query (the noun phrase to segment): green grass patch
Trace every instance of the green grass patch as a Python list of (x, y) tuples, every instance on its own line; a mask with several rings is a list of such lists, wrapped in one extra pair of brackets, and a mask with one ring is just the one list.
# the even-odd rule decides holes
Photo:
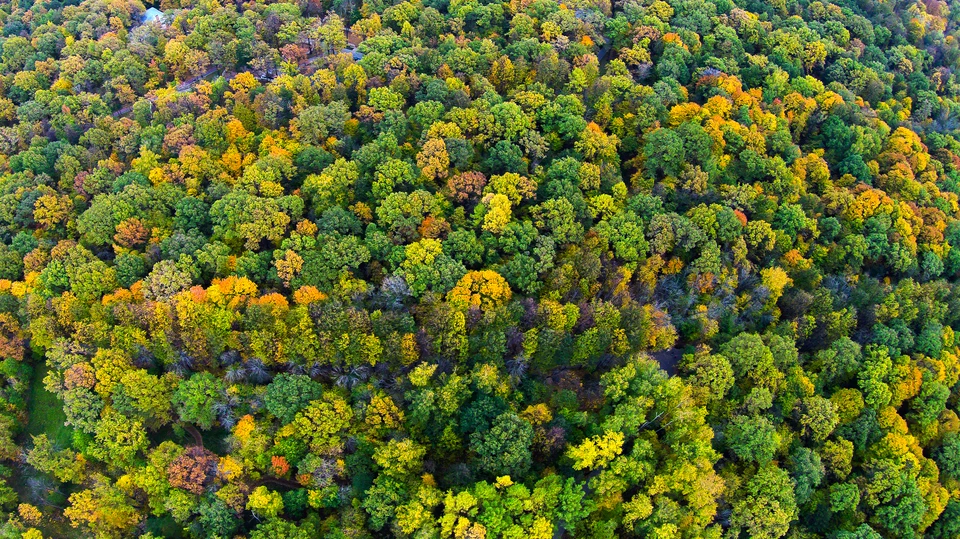
[[(48, 370), (43, 354), (35, 350), (30, 359), (33, 370), (26, 398), (28, 418), (26, 427), (18, 437), (18, 443), (25, 448), (32, 447), (32, 436), (45, 434), (59, 447), (66, 448), (72, 445), (73, 429), (65, 425), (66, 417), (59, 399), (44, 388), (43, 380)], [(61, 485), (53, 492), (38, 492), (28, 487), (31, 479), (45, 476), (30, 466), (14, 467), (14, 475), (10, 481), (11, 486), (16, 490), (22, 501), (39, 505), (46, 517), (39, 527), (44, 537), (79, 538), (81, 533), (70, 526), (59, 510), (67, 504), (67, 497), (76, 488), (71, 485)]]
[(63, 448), (70, 447), (73, 436), (73, 429), (65, 425), (66, 419), (61, 402), (55, 395), (44, 388), (43, 380), (49, 370), (46, 364), (42, 359), (34, 363), (35, 369), (31, 382), (28, 400), (28, 419), (26, 434), (30, 436), (45, 434), (58, 446)]
[(149, 517), (145, 523), (145, 531), (159, 537), (163, 537), (169, 539), (176, 539), (184, 537), (183, 527), (179, 524), (170, 516), (168, 515), (161, 517)]

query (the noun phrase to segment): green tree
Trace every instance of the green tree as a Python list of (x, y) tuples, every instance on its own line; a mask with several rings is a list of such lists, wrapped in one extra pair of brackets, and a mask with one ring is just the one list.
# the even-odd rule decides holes
[(206, 430), (211, 428), (216, 420), (216, 414), (215, 405), (222, 399), (225, 388), (222, 381), (210, 373), (194, 373), (190, 378), (179, 383), (172, 396), (172, 401), (181, 420), (196, 424)]
[(443, 251), (443, 245), (439, 240), (427, 238), (415, 243), (410, 244), (405, 247), (405, 258), (400, 266), (400, 273), (405, 279), (412, 292), (419, 297), (429, 290), (440, 293), (447, 293), (466, 272), (462, 264), (452, 258)]
[(798, 516), (793, 484), (787, 472), (770, 463), (763, 466), (747, 481), (733, 505), (733, 513), (731, 519), (731, 531), (741, 536), (765, 539), (775, 539), (786, 535), (792, 521)]
[(83, 460), (79, 459), (76, 453), (69, 448), (57, 450), (45, 433), (40, 435), (32, 437), (34, 446), (27, 454), (27, 462), (32, 466), (42, 472), (51, 474), (60, 482), (78, 482), (82, 479), (85, 466)]
[(777, 452), (780, 441), (780, 437), (774, 426), (766, 417), (758, 416), (745, 416), (741, 415), (734, 418), (724, 431), (727, 445), (734, 454), (742, 460), (765, 464), (769, 463)]
[(352, 411), (345, 400), (338, 396), (331, 394), (326, 394), (322, 398), (310, 402), (308, 406), (297, 414), (292, 424), (298, 436), (305, 441), (313, 452), (321, 453), (337, 446), (341, 443), (341, 435), (349, 426), (353, 416)]
[(470, 440), (470, 447), (476, 456), (476, 464), (480, 470), (495, 476), (507, 475), (518, 478), (523, 476), (530, 467), (532, 460), (530, 448), (533, 438), (533, 429), (531, 425), (513, 413), (508, 412), (496, 417), (488, 431), (472, 433)]
[(290, 423), (298, 413), (307, 406), (310, 402), (320, 398), (323, 392), (322, 386), (305, 375), (279, 373), (267, 387), (264, 397), (264, 403), (268, 412), (281, 420), (283, 424)]

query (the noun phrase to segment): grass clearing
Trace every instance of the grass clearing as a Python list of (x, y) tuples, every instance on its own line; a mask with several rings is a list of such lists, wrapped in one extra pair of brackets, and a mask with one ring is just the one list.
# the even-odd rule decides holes
[[(44, 388), (43, 380), (49, 370), (42, 354), (35, 352), (30, 360), (34, 370), (31, 378), (27, 401), (28, 421), (25, 429), (20, 433), (18, 443), (25, 448), (32, 447), (32, 436), (45, 434), (60, 448), (70, 448), (73, 436), (73, 429), (65, 424), (66, 416), (62, 408), (62, 404), (56, 396)], [(69, 485), (56, 486), (52, 479), (39, 472), (29, 465), (14, 467), (14, 477), (11, 483), (22, 500), (39, 505), (46, 516), (39, 528), (45, 537), (80, 538), (79, 531), (71, 527), (61, 514), (62, 508), (66, 506), (68, 497), (73, 488)], [(37, 481), (48, 483), (51, 491), (38, 491), (30, 485)]]
[(73, 436), (73, 429), (65, 424), (66, 416), (62, 408), (62, 404), (58, 398), (44, 387), (43, 380), (49, 370), (44, 360), (34, 362), (35, 368), (30, 387), (30, 392), (28, 398), (28, 421), (25, 433), (30, 436), (45, 434), (60, 448), (69, 447)]

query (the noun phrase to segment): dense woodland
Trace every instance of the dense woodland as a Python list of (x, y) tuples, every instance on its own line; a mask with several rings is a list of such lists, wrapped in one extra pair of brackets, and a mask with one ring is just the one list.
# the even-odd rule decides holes
[(163, 17), (143, 24), (140, 0), (13, 0), (0, 4), (0, 401), (0, 537), (368, 538), (711, 538), (946, 539), (960, 537), (960, 228), (960, 5), (940, 0), (442, 0), (162, 1)]

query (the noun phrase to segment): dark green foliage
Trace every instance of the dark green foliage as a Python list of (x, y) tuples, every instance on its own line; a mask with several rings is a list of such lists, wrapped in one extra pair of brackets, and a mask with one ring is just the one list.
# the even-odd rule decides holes
[(470, 437), (470, 448), (476, 455), (475, 463), (478, 469), (493, 476), (509, 475), (513, 477), (522, 477), (530, 466), (531, 462), (530, 444), (533, 438), (533, 431), (529, 424), (512, 413), (505, 413), (494, 419), (489, 429), (479, 432), (474, 432)]
[(264, 400), (265, 407), (269, 413), (280, 419), (283, 424), (289, 423), (299, 411), (303, 409), (311, 401), (318, 399), (323, 394), (323, 387), (306, 376), (281, 373), (273, 379), (266, 389)]

